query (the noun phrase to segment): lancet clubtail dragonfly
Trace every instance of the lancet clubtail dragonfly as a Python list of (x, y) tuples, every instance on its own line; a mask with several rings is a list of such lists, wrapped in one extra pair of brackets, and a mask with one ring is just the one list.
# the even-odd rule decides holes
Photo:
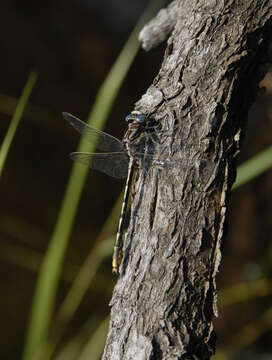
[(128, 129), (125, 134), (122, 141), (106, 133), (96, 129), (72, 115), (68, 113), (63, 113), (64, 118), (91, 143), (95, 143), (97, 148), (105, 152), (99, 153), (74, 152), (70, 154), (72, 159), (88, 166), (93, 169), (98, 170), (116, 178), (123, 178), (127, 177), (125, 191), (116, 239), (113, 252), (112, 265), (112, 269), (113, 273), (118, 273), (123, 254), (123, 241), (122, 241), (124, 221), (129, 195), (129, 189), (132, 181), (133, 171), (136, 165), (146, 169), (153, 165), (164, 167), (169, 160), (164, 157), (157, 157), (153, 154), (154, 146), (154, 139), (151, 141), (152, 135), (157, 135), (154, 131), (154, 121), (135, 110), (124, 119), (128, 122)]

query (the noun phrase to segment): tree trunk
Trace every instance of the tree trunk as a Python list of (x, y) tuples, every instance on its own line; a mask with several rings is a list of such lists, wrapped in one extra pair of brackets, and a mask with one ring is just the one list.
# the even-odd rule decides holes
[(217, 314), (215, 277), (221, 258), (221, 243), (226, 231), (225, 226), (231, 188), (235, 178), (235, 157), (240, 152), (241, 135), (244, 131), (248, 110), (257, 92), (257, 84), (264, 72), (263, 64), (269, 55), (269, 42), (271, 34), (272, 1), (256, 0), (233, 1), (193, 0), (178, 0), (173, 2), (144, 28), (140, 36), (143, 46), (148, 49), (164, 39), (172, 30), (160, 71), (147, 91), (136, 105), (136, 109), (156, 119), (169, 136), (162, 136), (161, 142), (165, 142), (167, 151), (176, 166), (163, 169), (152, 168), (147, 174), (139, 168), (132, 193), (132, 204), (130, 224), (126, 238), (123, 264), (111, 303), (111, 322), (103, 359), (117, 360), (132, 359), (208, 359), (215, 351), (215, 337), (211, 318)]

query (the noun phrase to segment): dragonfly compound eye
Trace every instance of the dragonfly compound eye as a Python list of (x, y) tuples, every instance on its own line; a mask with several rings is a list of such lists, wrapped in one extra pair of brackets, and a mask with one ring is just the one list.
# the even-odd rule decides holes
[(133, 112), (125, 117), (125, 119), (127, 122), (131, 122), (135, 121), (139, 124), (144, 124), (146, 122), (147, 118), (146, 116), (141, 114), (138, 111), (136, 112), (137, 111)]
[(130, 114), (126, 116), (125, 119), (126, 122), (130, 122), (134, 120), (134, 118), (132, 114)]
[(137, 122), (137, 123), (141, 124), (145, 123), (147, 119), (145, 115), (137, 115), (135, 118), (135, 119)]

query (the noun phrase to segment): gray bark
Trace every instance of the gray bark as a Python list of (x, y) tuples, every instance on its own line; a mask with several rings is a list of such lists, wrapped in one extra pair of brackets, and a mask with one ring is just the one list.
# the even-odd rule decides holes
[[(141, 32), (141, 38), (147, 49), (157, 44), (172, 30), (160, 71), (147, 91), (136, 105), (136, 109), (155, 118), (171, 136), (164, 136), (161, 141), (165, 141), (169, 155), (177, 164), (169, 169), (153, 169), (146, 174), (140, 168), (133, 187), (130, 226), (127, 234), (122, 272), (115, 288), (111, 304), (111, 321), (103, 359), (117, 360), (132, 359), (208, 359), (215, 351), (215, 336), (212, 323), (213, 316), (217, 314), (215, 277), (221, 258), (220, 246), (226, 231), (225, 226), (231, 187), (235, 179), (235, 157), (239, 153), (249, 107), (256, 94), (258, 81), (264, 72), (262, 65), (267, 57), (271, 30), (272, 1), (256, 0), (227, 1), (215, 0), (178, 0), (171, 3), (172, 26), (160, 16), (152, 20), (152, 26)], [(160, 25), (164, 34), (158, 35)]]

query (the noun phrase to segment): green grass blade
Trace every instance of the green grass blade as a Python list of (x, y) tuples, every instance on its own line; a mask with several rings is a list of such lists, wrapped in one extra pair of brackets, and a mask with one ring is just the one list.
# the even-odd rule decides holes
[[(48, 333), (55, 301), (58, 283), (60, 278), (60, 274), (70, 234), (81, 194), (86, 177), (88, 169), (75, 163), (72, 169), (71, 174), (53, 234), (41, 268), (34, 296), (28, 331), (24, 351), (23, 359), (28, 360), (36, 358), (40, 352), (42, 346), (42, 353), (46, 353), (44, 346), (48, 338)], [(98, 129), (103, 128), (113, 102), (135, 56), (139, 47), (137, 40), (138, 33), (146, 18), (146, 13), (132, 33), (104, 82), (97, 95), (95, 102), (88, 118), (88, 122)], [(81, 139), (79, 146), (77, 151), (91, 151), (95, 148)], [(157, 9), (162, 2), (154, 0), (150, 3)], [(152, 11), (149, 8), (148, 13)]]
[(0, 149), (0, 177), (2, 174), (3, 170), (9, 150), (19, 124), (30, 96), (37, 79), (37, 72), (32, 72), (29, 77), (25, 85), (17, 105), (13, 116), (4, 140)]
[(269, 296), (272, 294), (272, 280), (267, 278), (262, 278), (246, 282), (241, 282), (219, 291), (218, 301), (219, 307), (229, 306), (248, 301), (254, 300), (258, 298)]
[(99, 360), (103, 351), (106, 339), (108, 327), (109, 325), (109, 317), (106, 317), (100, 324), (95, 332), (92, 336), (89, 341), (85, 346), (83, 350), (78, 358), (78, 360), (88, 360), (90, 359), (95, 360)]
[[(31, 104), (29, 100), (24, 111), (24, 114), (27, 119), (37, 124), (37, 118), (39, 121), (39, 126), (47, 128), (52, 128), (48, 122), (48, 118), (53, 119), (52, 124), (54, 124), (54, 131), (58, 131), (63, 133), (63, 126), (57, 126), (56, 121), (58, 121), (61, 116), (56, 116), (55, 112), (50, 110), (45, 107)], [(17, 106), (18, 102), (18, 98), (14, 97), (1, 93), (0, 94), (0, 112), (9, 116), (13, 116)]]
[(109, 216), (105, 223), (101, 232), (97, 238), (96, 238), (91, 250), (85, 260), (73, 282), (71, 287), (67, 294), (58, 311), (55, 318), (51, 335), (47, 345), (46, 353), (47, 359), (51, 356), (59, 342), (64, 332), (66, 327), (71, 320), (93, 280), (94, 280), (97, 270), (104, 259), (112, 254), (113, 245), (115, 238), (116, 225), (120, 215), (120, 210), (123, 199), (124, 190), (122, 191)]
[(86, 343), (90, 337), (90, 334), (95, 332), (101, 322), (101, 318), (96, 315), (92, 315), (91, 318), (86, 321), (76, 333), (71, 337), (67, 343), (65, 343), (58, 353), (54, 356), (54, 360), (76, 360), (81, 352)]
[(237, 176), (236, 181), (233, 186), (233, 190), (246, 183), (263, 173), (265, 171), (272, 167), (272, 147), (269, 147), (269, 148), (252, 158), (240, 165), (237, 170)]

